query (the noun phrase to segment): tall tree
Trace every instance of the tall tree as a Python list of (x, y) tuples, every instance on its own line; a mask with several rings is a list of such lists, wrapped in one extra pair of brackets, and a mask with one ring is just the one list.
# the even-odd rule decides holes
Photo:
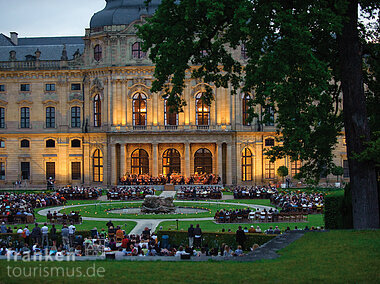
[[(343, 92), (344, 123), (353, 196), (354, 228), (377, 228), (380, 224), (374, 163), (368, 160), (354, 159), (354, 154), (364, 151), (370, 138), (363, 85), (361, 48), (358, 30), (358, 2), (349, 0), (289, 0), (285, 1), (247, 0), (164, 0), (153, 17), (139, 29), (139, 35), (144, 41), (144, 48), (150, 51), (150, 57), (156, 65), (152, 91), (166, 90), (169, 103), (179, 112), (186, 103), (181, 96), (185, 83), (190, 77), (199, 78), (218, 87), (230, 88), (233, 95), (240, 91), (254, 93), (251, 103), (251, 119), (256, 117), (260, 123), (270, 120), (270, 111), (275, 111), (277, 127), (282, 146), (273, 147), (267, 154), (273, 159), (289, 156), (294, 160), (302, 160), (304, 164), (300, 171), (303, 177), (317, 182), (322, 171), (332, 168), (332, 151), (343, 126), (343, 119), (341, 111), (341, 92)], [(368, 8), (379, 9), (378, 2), (363, 1), (362, 5)], [(248, 56), (247, 60), (236, 54), (242, 44)], [(212, 100), (212, 90), (208, 88), (203, 98), (210, 104)], [(259, 104), (264, 108), (263, 115), (254, 112), (254, 106)]]

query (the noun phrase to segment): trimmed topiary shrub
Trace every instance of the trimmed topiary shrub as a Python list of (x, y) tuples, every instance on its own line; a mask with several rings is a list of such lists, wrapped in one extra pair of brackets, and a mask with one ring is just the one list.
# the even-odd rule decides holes
[(348, 183), (345, 188), (344, 193), (340, 192), (337, 192), (330, 195), (325, 196), (325, 200), (324, 215), (325, 225), (327, 229), (349, 229), (353, 228), (352, 206), (350, 185)]
[[(236, 237), (236, 232), (225, 232), (221, 233), (209, 232), (203, 232), (202, 237), (202, 244), (208, 244), (208, 248), (219, 247), (224, 243), (233, 248), (237, 248)], [(171, 246), (177, 247), (181, 245), (188, 245), (188, 235), (187, 231), (158, 231), (157, 235), (159, 240), (161, 241), (163, 235), (168, 235), (169, 237), (168, 241)], [(272, 235), (253, 233), (246, 233), (247, 241), (246, 239), (245, 246), (247, 248), (251, 247), (255, 244), (261, 245), (269, 241), (277, 235)]]

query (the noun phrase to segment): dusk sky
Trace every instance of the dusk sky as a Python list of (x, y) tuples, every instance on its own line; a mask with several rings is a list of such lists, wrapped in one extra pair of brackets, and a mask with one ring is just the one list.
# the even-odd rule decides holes
[(11, 31), (17, 32), (20, 37), (56, 36), (70, 36), (74, 35), (83, 36), (85, 32), (85, 28), (89, 27), (90, 20), (93, 14), (99, 11), (105, 7), (106, 0), (0, 0), (0, 32), (8, 36)]

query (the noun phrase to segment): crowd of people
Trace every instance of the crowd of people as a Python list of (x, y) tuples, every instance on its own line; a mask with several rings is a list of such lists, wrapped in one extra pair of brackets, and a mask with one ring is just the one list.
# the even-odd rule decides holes
[(324, 206), (324, 195), (321, 193), (312, 193), (283, 192), (279, 193), (272, 194), (270, 198), (271, 203), (277, 207), (281, 207), (281, 212), (299, 212), (311, 214), (316, 213), (322, 213)]
[(49, 210), (47, 214), (47, 219), (48, 223), (56, 224), (54, 223), (61, 224), (72, 223), (76, 224), (80, 224), (82, 221), (82, 219), (80, 213), (77, 211), (72, 211), (68, 214), (64, 213), (66, 212), (61, 213), (57, 213), (57, 211), (54, 211), (52, 214)]
[(273, 195), (271, 194), (277, 193), (277, 188), (269, 185), (267, 186), (237, 186), (233, 188), (233, 191), (234, 199), (268, 199)]
[(222, 186), (215, 186), (199, 185), (197, 186), (181, 186), (177, 192), (177, 198), (180, 199), (221, 199), (222, 197)]
[(117, 186), (119, 187), (114, 187), (107, 191), (107, 199), (110, 200), (136, 200), (143, 199), (148, 195), (154, 195), (156, 190), (152, 187), (148, 186)]
[(179, 185), (183, 185), (204, 184), (202, 185), (221, 184), (221, 179), (218, 175), (210, 174), (195, 174), (190, 177), (186, 178), (182, 175), (173, 173), (165, 175), (160, 175), (157, 177), (153, 177), (147, 174), (143, 175), (139, 175), (127, 174), (119, 179), (119, 184), (122, 185), (161, 185), (170, 184)]
[(64, 187), (56, 190), (57, 194), (64, 197), (65, 199), (70, 200), (96, 199), (100, 196), (102, 195), (102, 188), (92, 187), (71, 186), (67, 186), (69, 187)]
[(43, 207), (52, 206), (57, 206), (65, 203), (66, 199), (63, 197), (55, 194), (37, 193), (9, 193), (5, 192), (0, 195), (0, 221), (8, 224), (19, 223), (34, 223), (34, 209)]

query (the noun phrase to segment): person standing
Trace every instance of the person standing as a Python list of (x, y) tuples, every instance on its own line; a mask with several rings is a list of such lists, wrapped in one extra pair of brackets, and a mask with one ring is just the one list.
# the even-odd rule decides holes
[(31, 233), (31, 237), (34, 244), (37, 243), (37, 244), (41, 244), (41, 240), (42, 234), (41, 229), (38, 225), (38, 223), (35, 223), (35, 227), (33, 229)]
[(65, 225), (63, 225), (63, 227), (61, 231), (62, 240), (63, 244), (63, 246), (65, 249), (69, 249), (70, 248), (69, 237), (69, 230), (67, 226)]
[(246, 240), (246, 236), (244, 231), (241, 226), (239, 226), (237, 231), (236, 232), (236, 241), (242, 248), (244, 251), (244, 245)]
[(46, 245), (47, 247), (49, 246), (48, 231), (47, 223), (44, 223), (44, 225), (41, 229), (42, 235), (42, 247), (43, 249), (46, 241)]
[(50, 230), (50, 239), (51, 239), (53, 243), (57, 241), (57, 232), (54, 224), (53, 224), (51, 229)]
[(202, 231), (199, 225), (200, 224), (197, 224), (195, 229), (194, 230), (194, 245), (196, 248), (200, 248), (201, 244), (202, 235)]
[(73, 223), (72, 221), (71, 224), (68, 229), (69, 229), (69, 238), (71, 248), (73, 246), (75, 234), (76, 228)]
[(188, 229), (189, 246), (191, 248), (193, 247), (194, 241), (194, 228), (192, 223)]
[(24, 237), (25, 235), (24, 239), (25, 243), (27, 243), (29, 246), (30, 242), (30, 230), (28, 229), (28, 225), (26, 225), (24, 229)]

